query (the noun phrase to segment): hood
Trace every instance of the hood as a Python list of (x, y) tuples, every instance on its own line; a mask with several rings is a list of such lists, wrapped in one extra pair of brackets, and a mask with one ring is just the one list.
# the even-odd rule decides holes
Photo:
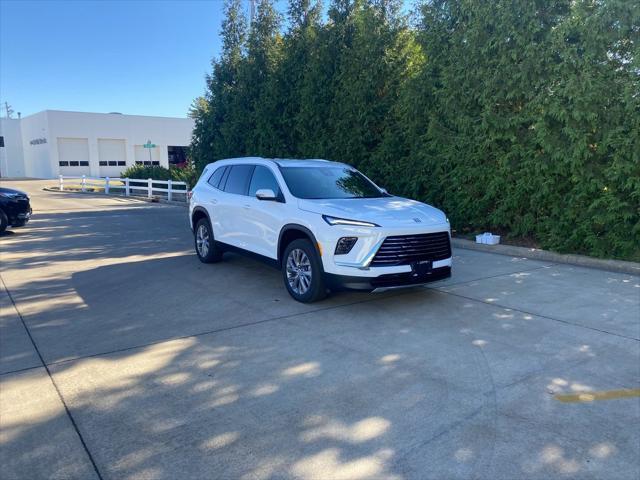
[(446, 223), (446, 215), (438, 209), (423, 203), (401, 197), (391, 196), (392, 197), (372, 198), (332, 199), (315, 200), (299, 199), (298, 204), (300, 209), (310, 212), (348, 219), (372, 222), (384, 227), (401, 226), (416, 226), (421, 225), (425, 226)]
[(28, 195), (24, 192), (10, 188), (0, 187), (0, 193), (12, 194), (16, 194), (26, 196)]

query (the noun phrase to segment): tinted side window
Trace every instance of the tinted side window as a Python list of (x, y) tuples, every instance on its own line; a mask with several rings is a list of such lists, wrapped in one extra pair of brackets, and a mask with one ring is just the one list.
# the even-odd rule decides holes
[(249, 183), (254, 167), (253, 165), (233, 165), (228, 175), (224, 189), (224, 192), (245, 195), (247, 194)]
[(255, 196), (257, 190), (264, 189), (271, 189), (278, 197), (280, 193), (280, 189), (277, 180), (269, 169), (264, 166), (259, 165), (255, 167), (249, 188), (249, 196)]
[(219, 188), (219, 184), (224, 172), (227, 167), (221, 167), (217, 169), (216, 169), (209, 179), (208, 182), (210, 185), (216, 188)]

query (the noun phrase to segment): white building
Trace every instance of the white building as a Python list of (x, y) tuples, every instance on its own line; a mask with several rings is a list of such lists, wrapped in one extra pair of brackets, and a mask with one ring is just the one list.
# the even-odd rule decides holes
[(167, 166), (184, 162), (187, 147), (190, 143), (195, 121), (190, 118), (155, 117), (134, 115), (91, 113), (48, 110), (19, 119), (0, 118), (0, 177), (11, 177), (51, 178), (58, 175), (117, 176), (126, 168), (137, 163)]

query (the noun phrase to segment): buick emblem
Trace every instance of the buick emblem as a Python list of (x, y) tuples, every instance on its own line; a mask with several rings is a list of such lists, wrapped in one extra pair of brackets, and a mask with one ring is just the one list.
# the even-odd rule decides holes
[(416, 217), (417, 218), (413, 218), (413, 221), (416, 223), (420, 223), (422, 222), (421, 219)]

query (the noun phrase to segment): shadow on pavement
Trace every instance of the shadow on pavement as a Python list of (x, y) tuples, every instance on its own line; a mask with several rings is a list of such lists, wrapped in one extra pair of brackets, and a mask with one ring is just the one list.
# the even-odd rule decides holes
[[(153, 207), (42, 215), (19, 236), (3, 239), (3, 273), (42, 354), (104, 478), (250, 478), (254, 479), (475, 478), (632, 478), (637, 471), (638, 433), (630, 428), (638, 420), (637, 402), (599, 402), (592, 405), (567, 405), (553, 400), (553, 393), (609, 388), (610, 382), (637, 382), (637, 372), (628, 366), (637, 358), (637, 343), (611, 338), (546, 319), (429, 289), (419, 289), (376, 296), (355, 293), (341, 294), (315, 305), (298, 304), (288, 297), (278, 271), (231, 254), (221, 264), (203, 265), (194, 257), (184, 210)], [(67, 415), (44, 384), (41, 368), (0, 376), (4, 400), (0, 466), (3, 478), (36, 477), (86, 478), (92, 473), (74, 441)], [(513, 276), (502, 291), (516, 288), (523, 277)]]

